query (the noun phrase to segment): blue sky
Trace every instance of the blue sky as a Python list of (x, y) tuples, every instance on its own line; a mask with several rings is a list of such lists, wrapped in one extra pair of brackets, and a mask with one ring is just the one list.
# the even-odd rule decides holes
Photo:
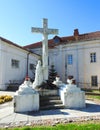
[[(41, 34), (37, 34), (31, 33), (31, 27), (42, 27), (42, 18), (47, 18), (48, 20), (48, 24), (49, 28), (59, 29), (59, 36), (61, 37), (73, 35), (73, 30), (77, 28), (79, 29), (79, 34), (91, 32), (100, 31), (100, 0), (0, 0), (0, 36), (12, 41), (22, 46), (40, 41), (42, 40), (42, 36)], [(54, 35), (49, 36), (49, 38), (55, 37), (54, 36)]]

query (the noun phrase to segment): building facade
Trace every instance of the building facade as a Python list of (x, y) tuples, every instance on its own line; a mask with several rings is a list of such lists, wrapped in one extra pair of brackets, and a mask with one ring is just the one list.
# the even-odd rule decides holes
[(14, 82), (17, 83), (15, 82), (21, 83), (24, 79), (26, 75), (29, 75), (32, 79), (33, 77), (33, 71), (32, 73), (34, 65), (36, 65), (37, 60), (39, 57), (39, 55), (37, 55), (32, 52), (28, 51), (20, 46), (8, 40), (1, 37), (0, 38), (0, 90), (6, 90), (8, 84), (13, 82), (14, 84)]
[[(71, 36), (65, 37), (61, 37), (55, 36), (53, 39), (49, 40), (48, 39), (49, 53), (49, 60), (48, 58), (49, 68), (52, 64), (54, 65), (57, 72), (63, 82), (66, 82), (67, 78), (69, 75), (74, 76), (74, 78), (79, 87), (89, 87), (96, 88), (100, 87), (100, 31), (82, 34), (79, 34), (79, 33), (78, 29), (75, 29), (73, 35)], [(38, 42), (24, 47), (25, 48), (31, 49), (33, 52), (41, 55), (42, 51), (41, 46), (42, 48), (42, 42)]]

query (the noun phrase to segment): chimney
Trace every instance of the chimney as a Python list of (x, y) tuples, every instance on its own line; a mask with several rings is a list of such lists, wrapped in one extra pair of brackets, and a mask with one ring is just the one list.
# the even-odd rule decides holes
[(79, 33), (78, 29), (74, 29), (74, 36), (77, 41), (78, 39)]

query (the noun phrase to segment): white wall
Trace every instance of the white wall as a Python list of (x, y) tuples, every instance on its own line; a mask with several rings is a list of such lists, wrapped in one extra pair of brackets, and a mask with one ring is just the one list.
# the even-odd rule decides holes
[[(52, 63), (52, 60), (54, 64), (56, 68), (56, 69), (60, 76), (63, 82), (66, 82), (66, 77), (65, 73), (67, 72), (67, 76), (69, 75), (73, 75), (76, 80), (76, 82), (86, 83), (90, 83), (88, 84), (91, 85), (91, 76), (96, 75), (98, 76), (98, 83), (100, 83), (100, 40), (94, 40), (90, 41), (87, 41), (72, 43), (64, 45), (57, 46), (56, 49), (49, 50), (49, 56)], [(97, 62), (95, 63), (90, 63), (90, 53), (93, 53), (91, 52), (96, 52), (96, 56)], [(66, 59), (67, 61), (67, 56), (68, 54), (72, 54), (73, 56), (73, 63), (72, 65), (68, 65)], [(67, 64), (67, 70), (65, 70), (65, 64)]]
[[(51, 62), (53, 58), (54, 60), (54, 64), (57, 71), (62, 81), (65, 82), (67, 81), (67, 76), (72, 75), (75, 77), (76, 80), (77, 76), (76, 74), (77, 68), (77, 61), (76, 63), (77, 59), (77, 54), (76, 47), (74, 46), (70, 46), (66, 45), (68, 46), (61, 45), (57, 47), (56, 46), (56, 50), (55, 48), (54, 50), (49, 52), (50, 54), (49, 53), (50, 57), (52, 53), (52, 57), (50, 58)], [(73, 63), (72, 65), (68, 65), (67, 60), (67, 56), (70, 54), (74, 55), (73, 56)], [(54, 53), (52, 52), (54, 51)], [(65, 67), (66, 65), (66, 69)]]
[(32, 70), (30, 70), (30, 64), (34, 64), (36, 66), (37, 65), (37, 61), (38, 59), (32, 55), (30, 53), (29, 57), (29, 61), (28, 70), (29, 76), (32, 80), (34, 77), (34, 75)]
[[(20, 81), (24, 79), (26, 75), (27, 67), (27, 56), (28, 52), (13, 45), (8, 44), (3, 41), (0, 41), (0, 88), (1, 90), (5, 90), (6, 89), (6, 85), (5, 84), (9, 83), (9, 80), (18, 80)], [(19, 68), (13, 68), (11, 65), (11, 60), (14, 59), (19, 61)], [(30, 57), (29, 62), (29, 63), (33, 63), (33, 64), (35, 63), (37, 58), (35, 57), (31, 54), (30, 53), (29, 59)], [(29, 69), (29, 76), (32, 76), (32, 74)]]
[[(83, 62), (84, 60), (83, 65), (83, 67), (81, 64), (79, 70), (80, 68), (80, 76), (84, 77), (83, 78), (83, 82), (87, 83), (91, 83), (91, 76), (96, 75), (98, 76), (98, 83), (100, 83), (100, 77), (99, 79), (100, 75), (100, 66), (99, 68), (100, 64), (100, 40), (93, 40), (95, 41), (91, 41), (85, 42), (83, 43), (84, 47), (85, 48), (80, 50), (84, 52), (83, 55)], [(91, 63), (90, 60), (90, 53), (93, 53), (96, 52), (96, 62)], [(82, 60), (81, 55), (79, 59), (81, 59), (81, 62), (82, 64)], [(85, 69), (84, 70), (82, 73), (81, 68)]]
[[(98, 83), (100, 83), (100, 40), (92, 39), (93, 40), (83, 41), (76, 41), (73, 43), (68, 43), (68, 42), (61, 45), (61, 44), (52, 49), (49, 49), (49, 68), (53, 63), (55, 66), (55, 68), (58, 74), (63, 82), (66, 82), (67, 78), (67, 76), (72, 75), (73, 75), (76, 80), (77, 83), (83, 84), (83, 86), (85, 86), (84, 83), (86, 83), (86, 87), (88, 82), (90, 86), (91, 84), (91, 76), (97, 75), (98, 77)], [(93, 53), (91, 52), (96, 52), (96, 56), (97, 62), (95, 63), (90, 63), (90, 53)], [(67, 62), (67, 58), (68, 54), (72, 54), (73, 56), (73, 63), (72, 65), (68, 65)], [(37, 48), (39, 49), (32, 50), (37, 51), (38, 51), (38, 54), (41, 54), (41, 48)], [(66, 65), (66, 69), (65, 67)]]

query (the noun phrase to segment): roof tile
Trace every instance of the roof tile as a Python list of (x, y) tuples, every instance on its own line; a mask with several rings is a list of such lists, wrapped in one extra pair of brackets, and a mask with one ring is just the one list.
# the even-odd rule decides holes
[[(73, 42), (77, 43), (75, 42), (78, 41), (76, 42), (81, 41), (85, 40), (83, 41), (95, 39), (99, 38), (100, 40), (100, 31), (96, 31), (98, 32), (94, 32), (82, 34), (77, 35), (77, 39), (75, 35), (74, 36), (60, 37), (56, 36), (52, 39), (48, 40), (48, 44), (49, 48), (53, 48), (53, 47), (58, 45), (61, 44), (67, 44)], [(27, 45), (22, 48), (31, 48), (29, 49), (36, 48), (41, 48), (42, 46), (42, 41), (39, 42), (28, 45)], [(60, 43), (59, 44), (55, 44), (53, 39), (55, 38), (56, 37), (60, 38)]]

